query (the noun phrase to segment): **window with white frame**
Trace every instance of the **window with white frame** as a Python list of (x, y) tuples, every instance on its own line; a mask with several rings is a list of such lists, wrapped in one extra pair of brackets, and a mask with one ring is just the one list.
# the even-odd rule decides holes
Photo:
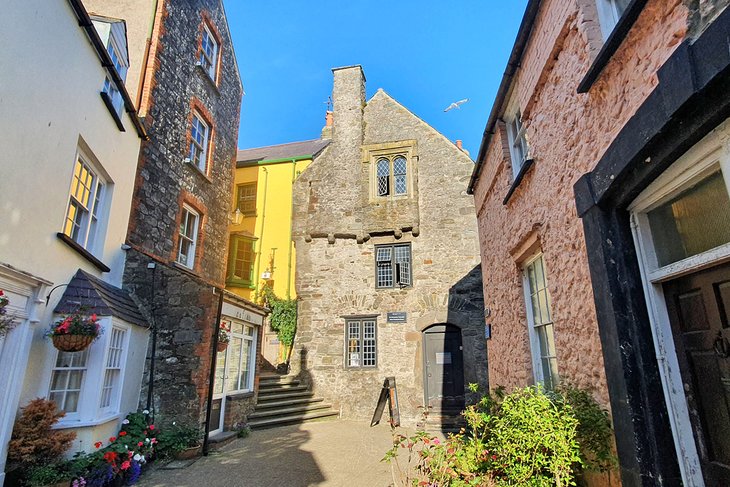
[(99, 236), (100, 218), (102, 218), (105, 182), (93, 168), (88, 157), (79, 149), (74, 167), (69, 199), (63, 230), (63, 233), (87, 250), (93, 253), (96, 241)]
[(375, 165), (376, 193), (377, 197), (398, 196), (406, 196), (408, 193), (408, 162), (405, 156), (401, 155), (386, 157), (385, 156), (378, 158)]
[(547, 279), (543, 256), (540, 254), (525, 265), (524, 270), (524, 285), (527, 313), (534, 377), (536, 382), (542, 383), (546, 389), (554, 389), (558, 384), (559, 380), (554, 335), (554, 327), (551, 308), (551, 299), (547, 284)]
[(207, 165), (210, 129), (197, 112), (193, 112), (189, 156), (190, 162), (198, 168), (202, 173), (207, 173)]
[(197, 238), (200, 215), (191, 208), (184, 204), (182, 212), (179, 230), (177, 262), (187, 267), (192, 269), (194, 264), (196, 246), (197, 242)]
[(103, 331), (99, 338), (84, 351), (76, 352), (67, 352), (57, 351), (50, 377), (50, 383), (48, 387), (48, 398), (57, 404), (58, 409), (66, 413), (63, 421), (77, 422), (92, 421), (119, 413), (129, 342), (130, 328), (125, 323), (109, 317), (102, 317), (99, 321)]
[(214, 82), (216, 81), (218, 56), (219, 54), (219, 45), (215, 37), (206, 23), (203, 23), (203, 33), (201, 51), (199, 63)]
[(126, 339), (127, 331), (114, 325), (111, 330), (107, 352), (101, 398), (100, 403), (100, 409), (104, 410), (113, 409), (119, 403), (119, 399), (121, 384), (121, 380), (126, 350)]
[(351, 319), (346, 320), (346, 366), (350, 368), (360, 368), (375, 367), (377, 364), (377, 323), (375, 318)]
[[(107, 46), (107, 51), (111, 59), (115, 69), (123, 81), (125, 80), (128, 67), (125, 59), (122, 55), (114, 36), (110, 34)], [(119, 88), (108, 74), (105, 79), (102, 91), (108, 95), (117, 114), (121, 114), (123, 99)]]
[(528, 157), (528, 146), (525, 134), (525, 129), (521, 117), (520, 110), (507, 119), (506, 123), (513, 175), (517, 176)]
[(608, 38), (628, 6), (631, 0), (596, 0), (601, 29), (604, 40)]
[(225, 389), (228, 392), (247, 392), (253, 389), (254, 372), (255, 366), (256, 334), (256, 327), (236, 321), (230, 320), (225, 324), (230, 327), (230, 341), (226, 351), (226, 358)]
[(411, 258), (411, 243), (406, 244), (380, 245), (375, 245), (376, 263), (376, 288), (408, 287), (412, 285)]

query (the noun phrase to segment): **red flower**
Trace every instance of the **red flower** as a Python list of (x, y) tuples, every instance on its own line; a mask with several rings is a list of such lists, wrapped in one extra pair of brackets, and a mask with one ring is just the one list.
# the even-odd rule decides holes
[(113, 463), (116, 461), (117, 457), (117, 453), (116, 453), (112, 451), (109, 451), (105, 453), (103, 457), (105, 461), (109, 463)]
[(150, 430), (154, 430), (155, 428), (155, 426), (154, 425), (150, 425), (149, 428)]
[(144, 443), (141, 441), (139, 443), (138, 441), (138, 446), (141, 447), (142, 447)]
[(101, 447), (102, 446), (102, 442), (96, 442), (94, 445), (97, 449)]
[(114, 442), (117, 438), (113, 436), (109, 438), (110, 443), (111, 442)]
[(90, 318), (91, 321), (96, 322), (97, 320), (97, 316), (96, 314), (92, 314)]
[(121, 465), (121, 470), (125, 470), (129, 469), (131, 464), (130, 463), (129, 461), (124, 461)]
[(128, 435), (127, 434), (127, 432), (125, 431), (120, 431), (119, 434), (120, 437)]

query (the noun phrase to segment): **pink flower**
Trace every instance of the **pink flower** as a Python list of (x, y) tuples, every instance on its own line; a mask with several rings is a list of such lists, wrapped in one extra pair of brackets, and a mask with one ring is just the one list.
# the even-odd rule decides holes
[(144, 443), (141, 441), (139, 443), (138, 441), (138, 446), (141, 447), (142, 447)]
[(149, 428), (151, 431), (155, 429), (155, 426), (154, 425), (150, 425)]
[(151, 440), (151, 444), (153, 444), (153, 445), (157, 443), (157, 442), (156, 438), (152, 438)]
[(97, 316), (96, 314), (92, 314), (90, 318), (91, 321), (96, 322), (97, 320)]
[(121, 465), (121, 470), (125, 470), (129, 469), (131, 465), (130, 462), (131, 461), (126, 460), (128, 461), (124, 461)]
[(433, 442), (435, 445), (439, 445), (440, 443), (439, 439), (438, 438), (434, 438), (433, 441)]

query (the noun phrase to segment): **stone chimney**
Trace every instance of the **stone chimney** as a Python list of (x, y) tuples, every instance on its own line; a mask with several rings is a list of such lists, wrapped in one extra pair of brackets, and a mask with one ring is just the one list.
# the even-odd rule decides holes
[(333, 144), (338, 146), (338, 152), (345, 157), (351, 155), (359, 161), (360, 147), (363, 141), (363, 118), (365, 103), (365, 78), (361, 65), (350, 66), (332, 69), (334, 77), (334, 83), (332, 96), (333, 104), (333, 125), (332, 134)]
[(321, 135), (321, 139), (331, 139), (333, 132), (333, 112), (327, 109), (326, 116), (326, 123), (322, 130)]

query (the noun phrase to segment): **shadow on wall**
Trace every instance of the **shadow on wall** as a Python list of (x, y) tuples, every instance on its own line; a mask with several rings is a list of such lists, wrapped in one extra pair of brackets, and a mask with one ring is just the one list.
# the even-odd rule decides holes
[[(481, 265), (477, 265), (449, 289), (447, 322), (461, 328), (464, 365), (464, 383), (466, 387), (471, 383), (478, 384), (480, 392), (487, 392), (489, 387), (487, 342), (485, 336), (484, 297), (483, 293)], [(467, 404), (477, 402), (481, 394), (466, 392), (466, 398)]]
[[(298, 380), (304, 385), (308, 385), (311, 389), (314, 385), (312, 375), (309, 371), (307, 366), (308, 354), (308, 350), (306, 346), (303, 346), (299, 352), (299, 369), (295, 377)], [(294, 348), (292, 351), (290, 359), (293, 358), (294, 352)]]

